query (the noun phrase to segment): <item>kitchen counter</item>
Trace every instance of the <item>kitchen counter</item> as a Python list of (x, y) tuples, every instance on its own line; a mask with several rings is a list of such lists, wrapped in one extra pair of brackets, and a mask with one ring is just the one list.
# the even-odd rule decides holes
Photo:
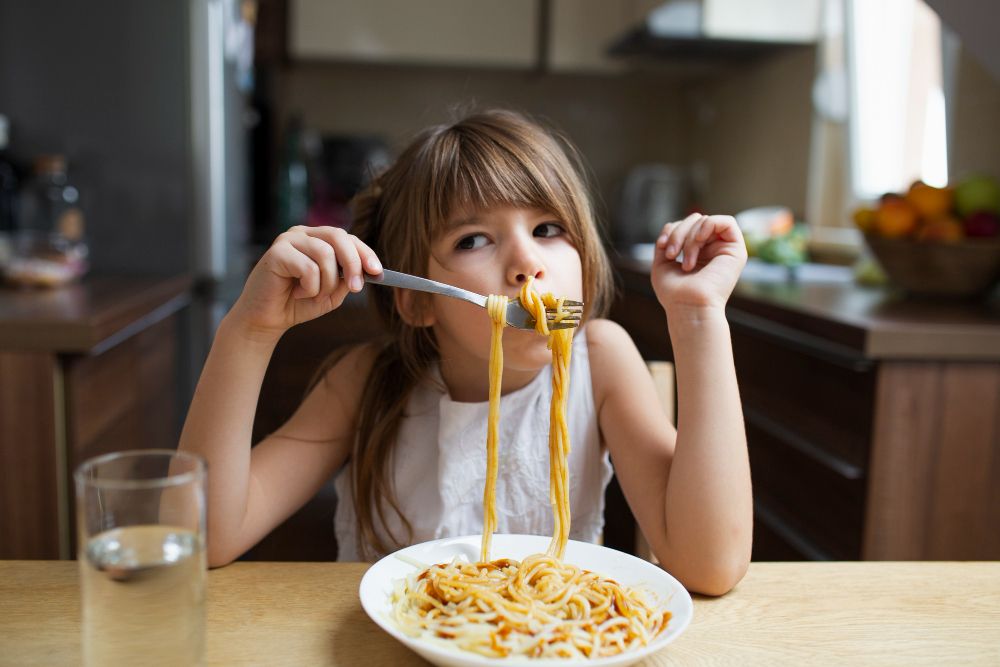
[[(639, 663), (643, 667), (699, 664), (1000, 665), (1000, 562), (879, 563), (752, 563), (746, 577), (732, 592), (720, 598), (695, 597), (692, 624), (669, 646)], [(428, 665), (376, 625), (363, 613), (358, 596), (359, 582), (368, 565), (358, 563), (237, 563), (208, 573), (207, 665)], [(80, 620), (77, 563), (62, 561), (24, 562), (0, 561), (0, 631), (5, 661), (25, 667), (80, 664)]]
[[(1000, 297), (984, 301), (936, 300), (909, 298), (897, 290), (881, 287), (856, 286), (849, 267), (807, 265), (799, 268), (797, 280), (790, 280), (787, 269), (751, 259), (748, 264), (730, 301), (730, 313), (736, 320), (758, 323), (764, 321), (777, 330), (815, 338), (833, 352), (870, 359), (955, 359), (1000, 361)], [(645, 290), (651, 295), (648, 260), (620, 257), (615, 263), (627, 285), (633, 289)]]
[[(787, 269), (750, 261), (727, 307), (754, 482), (755, 523), (754, 558), (764, 560), (909, 560), (1000, 560), (1000, 420), (1000, 301), (960, 302), (907, 299), (893, 289), (857, 287), (848, 268), (816, 265), (802, 266), (796, 281), (789, 281)], [(674, 359), (665, 316), (649, 284), (649, 260), (620, 257), (614, 260), (625, 290), (610, 314), (629, 332), (645, 359)]]
[(151, 277), (145, 276), (96, 275), (86, 277), (82, 282), (55, 289), (23, 289), (0, 287), (0, 350), (46, 351), (93, 354), (114, 345), (116, 340), (120, 340), (178, 311), (190, 302), (191, 279), (186, 276)]
[(49, 290), (0, 288), (0, 525), (0, 558), (68, 558), (73, 550), (71, 474), (77, 464), (89, 457), (115, 450), (158, 447), (176, 448), (180, 394), (178, 373), (179, 313), (190, 301), (191, 280), (185, 276), (92, 275), (77, 284)]

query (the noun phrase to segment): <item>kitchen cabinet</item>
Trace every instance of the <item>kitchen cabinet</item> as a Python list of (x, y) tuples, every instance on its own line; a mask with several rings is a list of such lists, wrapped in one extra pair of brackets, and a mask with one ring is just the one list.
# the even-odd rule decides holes
[(117, 450), (144, 448), (176, 448), (178, 433), (178, 313), (190, 302), (190, 280), (185, 277), (162, 278), (114, 276), (93, 276), (76, 285), (41, 291), (0, 289), (0, 472), (0, 559), (43, 559), (70, 558), (73, 554), (73, 469), (86, 458)]
[(537, 59), (538, 10), (536, 0), (505, 0), (499, 3), (488, 0), (371, 0), (356, 2), (349, 0), (293, 0), (289, 8), (290, 52), (293, 58), (368, 62), (501, 67), (527, 69), (535, 66)]
[(706, 64), (740, 63), (790, 49), (807, 47), (815, 43), (819, 36), (822, 3), (818, 0), (675, 0), (661, 3), (620, 33), (611, 43), (609, 50), (612, 55), (670, 63)]
[(556, 72), (618, 72), (626, 69), (626, 63), (608, 55), (609, 45), (628, 29), (644, 21), (646, 14), (658, 4), (661, 0), (624, 0), (613, 2), (602, 0), (551, 0), (548, 37), (547, 69)]
[[(537, 68), (543, 59), (545, 68), (554, 72), (617, 72), (625, 69), (626, 63), (607, 54), (610, 43), (632, 26), (643, 22), (647, 13), (659, 4), (659, 0), (548, 0), (509, 0), (499, 3), (482, 0), (433, 0), (417, 3), (400, 0), (377, 0), (361, 3), (338, 0), (293, 0), (289, 9), (289, 49), (293, 58), (380, 63), (501, 67), (520, 69)], [(546, 30), (544, 46), (538, 32)]]
[[(754, 489), (755, 519), (754, 558), (758, 560), (990, 560), (1000, 558), (1000, 326), (1000, 300), (979, 303), (910, 301), (891, 291), (855, 287), (845, 267), (842, 280), (811, 282), (743, 276), (727, 307), (746, 426)], [(630, 332), (646, 359), (673, 359), (665, 317), (649, 285), (648, 262), (622, 258), (616, 260), (626, 288), (611, 315)]]

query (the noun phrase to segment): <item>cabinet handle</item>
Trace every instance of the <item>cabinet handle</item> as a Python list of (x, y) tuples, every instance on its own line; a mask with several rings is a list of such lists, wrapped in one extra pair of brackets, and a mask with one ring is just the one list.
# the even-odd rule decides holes
[(830, 561), (835, 560), (833, 556), (823, 549), (817, 546), (810, 540), (802, 536), (763, 501), (757, 500), (754, 503), (754, 511), (756, 519), (767, 526), (775, 533), (800, 553), (814, 561)]
[(784, 426), (779, 422), (768, 417), (758, 410), (744, 406), (744, 414), (746, 421), (798, 452), (847, 479), (854, 481), (862, 479), (865, 475), (865, 469), (828, 452)]

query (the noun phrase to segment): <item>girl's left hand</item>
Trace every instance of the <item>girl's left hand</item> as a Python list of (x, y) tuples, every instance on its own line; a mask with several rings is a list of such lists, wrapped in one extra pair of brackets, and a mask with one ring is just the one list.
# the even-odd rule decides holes
[[(695, 212), (683, 220), (666, 224), (656, 242), (651, 277), (654, 290), (662, 306), (667, 310), (677, 307), (710, 308), (723, 308), (734, 288), (747, 259), (747, 252), (743, 236), (733, 216), (721, 215), (706, 216)], [(675, 261), (683, 251), (683, 263)]]

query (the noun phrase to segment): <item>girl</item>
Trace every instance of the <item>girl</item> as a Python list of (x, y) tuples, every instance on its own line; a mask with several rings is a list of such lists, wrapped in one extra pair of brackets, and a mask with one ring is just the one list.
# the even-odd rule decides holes
[[(603, 493), (610, 476), (609, 455), (633, 513), (658, 561), (692, 591), (721, 595), (741, 580), (751, 556), (752, 508), (747, 447), (724, 306), (747, 258), (743, 241), (733, 217), (693, 215), (663, 227), (652, 268), (652, 286), (667, 315), (678, 384), (679, 430), (659, 410), (649, 372), (625, 330), (602, 318), (611, 296), (612, 278), (572, 148), (523, 116), (495, 110), (424, 131), (355, 202), (355, 236), (334, 228), (294, 228), (280, 235), (253, 270), (241, 295), (220, 326), (189, 411), (179, 447), (208, 459), (208, 560), (213, 567), (232, 561), (299, 508), (335, 473), (339, 500), (335, 527), (342, 560), (377, 557), (404, 544), (482, 531), (490, 319), (484, 309), (452, 298), (373, 286), (370, 295), (390, 334), (389, 344), (360, 344), (335, 359), (287, 423), (251, 450), (251, 427), (262, 379), (274, 346), (287, 328), (330, 312), (363, 286), (363, 273), (378, 275), (383, 265), (485, 294), (515, 295), (529, 278), (539, 290), (586, 303), (585, 321), (574, 337), (569, 401), (572, 538), (595, 541), (602, 530)], [(498, 532), (551, 534), (547, 443), (550, 372), (546, 338), (529, 331), (505, 329), (498, 489)]]

